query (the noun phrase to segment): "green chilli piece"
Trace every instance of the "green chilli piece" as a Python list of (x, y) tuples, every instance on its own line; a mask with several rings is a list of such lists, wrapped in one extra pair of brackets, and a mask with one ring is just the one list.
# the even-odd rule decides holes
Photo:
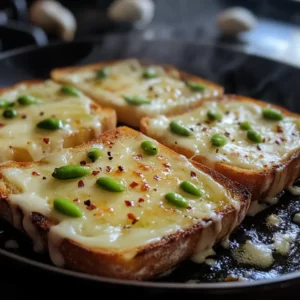
[(219, 112), (215, 110), (208, 110), (207, 115), (208, 119), (212, 121), (221, 121), (222, 119), (222, 114)]
[(270, 120), (279, 121), (283, 119), (283, 116), (281, 111), (276, 109), (267, 108), (263, 108), (262, 110), (262, 114), (264, 118)]
[(15, 103), (12, 103), (5, 99), (0, 99), (0, 108), (6, 108), (14, 104)]
[(148, 70), (144, 70), (143, 74), (143, 78), (147, 79), (151, 79), (156, 77), (158, 76), (157, 72), (153, 69), (146, 69)]
[(113, 192), (123, 192), (125, 189), (125, 187), (118, 181), (110, 177), (101, 177), (97, 179), (96, 183), (97, 185), (105, 190)]
[(67, 165), (57, 168), (55, 168), (52, 174), (52, 177), (62, 180), (74, 179), (90, 175), (91, 171), (89, 167), (78, 165)]
[(203, 92), (206, 88), (207, 87), (203, 84), (196, 82), (187, 82), (186, 85), (193, 91), (199, 91)]
[(54, 209), (63, 214), (68, 216), (77, 218), (82, 216), (82, 212), (79, 207), (68, 199), (66, 198), (60, 198), (62, 197), (54, 199), (53, 204)]
[(48, 118), (41, 121), (37, 124), (37, 127), (41, 129), (52, 130), (57, 130), (62, 128), (63, 127), (63, 123), (60, 119), (54, 118)]
[(181, 208), (187, 208), (189, 206), (189, 202), (179, 194), (177, 193), (168, 193), (165, 195), (165, 199), (171, 204)]
[(186, 127), (181, 124), (180, 122), (174, 120), (170, 122), (169, 127), (172, 132), (178, 135), (185, 136), (190, 136), (192, 133), (192, 131)]
[(138, 96), (125, 96), (123, 97), (124, 99), (128, 104), (134, 105), (138, 106), (136, 105), (150, 104), (151, 102), (150, 100), (144, 97)]
[(240, 125), (240, 129), (244, 130), (248, 130), (251, 129), (251, 126), (249, 122), (247, 121), (243, 121), (245, 122), (241, 122)]
[(31, 95), (22, 95), (17, 99), (19, 100), (17, 100), (20, 105), (25, 105), (23, 106), (28, 105), (37, 104), (41, 102), (35, 97)]
[(181, 189), (187, 193), (188, 193), (195, 196), (202, 196), (202, 192), (200, 190), (196, 185), (189, 181), (183, 181), (182, 183), (181, 181), (180, 187)]
[(61, 88), (61, 92), (67, 95), (78, 97), (80, 96), (80, 93), (74, 86), (66, 85)]
[(151, 141), (145, 141), (141, 143), (141, 147), (146, 154), (151, 155), (156, 155), (158, 153), (158, 149), (156, 145)]
[(109, 73), (107, 68), (103, 68), (103, 69), (98, 70), (96, 74), (96, 78), (99, 79), (104, 79), (108, 77)]
[(93, 162), (94, 162), (100, 158), (102, 154), (102, 151), (98, 148), (91, 148), (87, 153), (88, 158)]
[(227, 140), (225, 136), (220, 134), (215, 134), (211, 137), (211, 141), (212, 145), (219, 147), (220, 147), (224, 146), (227, 142)]
[(9, 119), (16, 117), (18, 114), (16, 110), (12, 108), (6, 108), (3, 113), (3, 117)]
[(257, 132), (251, 129), (249, 131), (248, 129), (247, 135), (248, 139), (249, 139), (256, 143), (261, 143), (262, 139), (260, 134)]

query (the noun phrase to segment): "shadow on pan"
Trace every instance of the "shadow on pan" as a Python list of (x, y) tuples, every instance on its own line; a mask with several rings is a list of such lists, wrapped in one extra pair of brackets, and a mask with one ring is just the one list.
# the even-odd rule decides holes
[[(108, 36), (102, 39), (90, 40), (55, 44), (38, 49), (34, 48), (14, 51), (10, 54), (0, 57), (0, 86), (8, 86), (21, 80), (35, 78), (47, 78), (51, 69), (55, 67), (86, 64), (102, 60), (132, 57), (143, 58), (158, 62), (172, 64), (186, 71), (216, 82), (224, 86), (226, 93), (236, 93), (281, 105), (296, 112), (300, 112), (300, 88), (298, 81), (300, 70), (290, 66), (262, 58), (211, 45), (188, 42), (168, 41), (146, 41), (135, 37), (113, 36)], [(292, 222), (293, 215), (300, 210), (300, 199), (285, 191), (278, 203), (253, 217), (248, 217), (230, 238), (230, 244), (228, 249), (221, 247), (215, 249), (216, 254), (205, 263), (200, 265), (188, 261), (179, 266), (168, 275), (149, 282), (134, 284), (135, 288), (143, 288), (139, 291), (145, 297), (172, 292), (178, 293), (182, 291), (192, 293), (220, 294), (243, 293), (256, 290), (256, 285), (267, 280), (268, 284), (264, 286), (269, 295), (276, 287), (280, 289), (295, 286), (300, 283), (300, 263), (300, 244), (297, 237), (286, 255), (275, 251), (272, 262), (267, 265), (257, 262), (255, 266), (245, 263), (238, 263), (235, 249), (249, 240), (256, 245), (263, 244), (272, 249), (275, 235), (295, 234), (298, 238), (300, 226)], [(25, 273), (29, 274), (39, 282), (59, 281), (59, 273), (64, 279), (60, 283), (73, 285), (78, 280), (83, 280), (86, 285), (96, 281), (97, 286), (114, 290), (114, 286), (118, 283), (118, 290), (131, 288), (133, 283), (106, 280), (98, 281), (82, 274), (73, 277), (65, 276), (71, 274), (67, 271), (57, 272), (49, 272), (40, 276), (41, 267), (28, 269), (28, 265), (24, 258), (43, 263), (42, 268), (47, 265), (51, 266), (49, 257), (32, 253), (31, 243), (5, 223), (0, 222), (0, 248), (6, 249), (10, 246), (9, 250), (0, 250), (1, 254), (14, 253), (18, 255), (18, 262), (11, 256), (9, 264), (7, 258), (0, 259), (2, 272), (7, 280), (11, 275), (14, 280)], [(279, 225), (274, 227), (268, 225), (266, 218), (271, 215), (277, 215), (281, 221)], [(11, 249), (15, 244), (11, 240), (17, 240), (19, 248)], [(100, 284), (106, 282), (105, 287)], [(262, 287), (257, 286), (260, 292)]]

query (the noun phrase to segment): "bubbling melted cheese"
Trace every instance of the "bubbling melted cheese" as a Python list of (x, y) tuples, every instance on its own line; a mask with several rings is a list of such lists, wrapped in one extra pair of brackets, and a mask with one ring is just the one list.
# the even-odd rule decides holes
[[(194, 156), (198, 155), (205, 158), (213, 166), (217, 162), (223, 162), (230, 165), (249, 170), (267, 168), (273, 165), (277, 165), (280, 161), (285, 160), (292, 151), (299, 151), (300, 147), (300, 119), (292, 117), (285, 116), (282, 121), (276, 122), (263, 119), (262, 114), (262, 109), (259, 105), (245, 101), (236, 101), (232, 99), (221, 101), (206, 102), (198, 108), (188, 113), (176, 117), (168, 118), (165, 116), (159, 116), (150, 120), (147, 134), (153, 137), (160, 139), (170, 146), (177, 146), (189, 150)], [(181, 121), (183, 125), (193, 129), (193, 134), (188, 137), (182, 137), (172, 133), (169, 129), (169, 124), (171, 120)], [(253, 129), (261, 134), (263, 142), (258, 145), (247, 138), (247, 131), (239, 129), (239, 122), (248, 121)], [(213, 134), (217, 133), (226, 136), (227, 144), (222, 147), (216, 147), (211, 144), (210, 140)], [(221, 122), (215, 121), (208, 122), (207, 113), (208, 109), (216, 109), (224, 115)]]
[[(56, 154), (52, 154), (42, 161), (46, 164), (24, 169), (9, 168), (4, 170), (2, 175), (5, 181), (15, 186), (20, 191), (9, 196), (9, 203), (14, 206), (20, 206), (27, 216), (32, 211), (39, 212), (56, 221), (57, 225), (51, 227), (49, 238), (50, 251), (53, 261), (60, 266), (64, 262), (57, 249), (64, 238), (68, 238), (85, 246), (97, 249), (123, 251), (123, 255), (132, 253), (131, 249), (159, 241), (164, 237), (179, 232), (199, 223), (205, 226), (204, 218), (218, 221), (219, 216), (216, 212), (230, 206), (239, 210), (239, 200), (233, 198), (229, 191), (205, 173), (196, 168), (183, 156), (176, 157), (162, 152), (155, 156), (144, 155), (140, 147), (141, 142), (147, 138), (141, 134), (134, 138), (122, 137), (112, 145), (100, 144), (95, 144), (94, 147), (99, 147), (103, 152), (102, 158), (93, 163), (88, 160), (85, 151), (75, 152), (65, 149)], [(78, 164), (84, 160), (95, 173), (79, 179), (65, 180), (54, 179), (51, 175), (54, 168), (69, 164)], [(67, 197), (79, 206), (83, 213), (83, 218), (71, 218), (54, 211), (51, 204), (56, 197)], [(124, 192), (118, 193), (103, 190), (96, 185), (96, 179), (102, 176), (110, 176), (118, 180), (126, 187)], [(169, 192), (177, 192), (184, 196), (189, 202), (190, 209), (178, 208), (166, 202), (164, 195)], [(183, 192), (179, 187), (179, 183), (184, 180), (191, 181), (200, 187), (203, 193), (203, 197), (196, 197)], [(89, 200), (95, 206), (92, 210), (84, 201)], [(129, 218), (127, 214), (133, 214), (138, 222), (134, 222)], [(32, 238), (39, 242), (38, 238), (31, 229)], [(83, 181), (84, 187), (78, 187), (79, 180)], [(32, 176), (33, 172), (38, 172), (40, 176)]]
[[(60, 92), (61, 85), (49, 80), (42, 83), (38, 83), (28, 86), (21, 84), (12, 90), (0, 96), (0, 98), (5, 99), (11, 102), (15, 102), (18, 97), (23, 94), (28, 94), (37, 97), (42, 103), (23, 106), (16, 103), (14, 107), (17, 110), (18, 114), (15, 118), (7, 119), (0, 115), (0, 139), (1, 143), (0, 148), (0, 162), (11, 160), (27, 161), (36, 160), (40, 160), (43, 156), (56, 150), (64, 147), (64, 138), (85, 129), (90, 129), (94, 130), (97, 136), (101, 131), (101, 116), (93, 115), (91, 111), (91, 100), (82, 94), (78, 97), (65, 95)], [(59, 130), (54, 131), (39, 129), (35, 126), (38, 122), (51, 117), (55, 117), (61, 119), (64, 123), (64, 128)], [(16, 152), (20, 153), (16, 159)]]
[(114, 63), (107, 66), (109, 74), (107, 78), (99, 80), (96, 79), (96, 72), (93, 70), (81, 70), (64, 75), (63, 81), (73, 84), (94, 97), (101, 99), (101, 103), (108, 105), (112, 105), (121, 107), (127, 104), (123, 97), (124, 95), (146, 97), (151, 101), (151, 105), (135, 106), (135, 111), (144, 111), (147, 106), (147, 114), (157, 115), (155, 113), (164, 113), (178, 107), (188, 107), (192, 102), (197, 102), (202, 99), (219, 96), (219, 90), (212, 86), (208, 86), (205, 90), (200, 92), (196, 91), (192, 91), (180, 77), (178, 71), (173, 71), (171, 74), (162, 67), (154, 64), (147, 67), (147, 69), (155, 70), (158, 76), (151, 79), (144, 79), (142, 75), (146, 67), (143, 67), (137, 59), (127, 59), (120, 62)]

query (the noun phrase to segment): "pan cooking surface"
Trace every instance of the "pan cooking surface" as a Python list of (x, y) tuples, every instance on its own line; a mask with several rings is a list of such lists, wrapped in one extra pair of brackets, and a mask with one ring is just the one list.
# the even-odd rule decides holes
[[(149, 59), (157, 62), (173, 64), (179, 68), (214, 81), (224, 86), (226, 93), (236, 93), (281, 105), (295, 112), (300, 112), (300, 86), (298, 82), (300, 70), (277, 62), (215, 46), (194, 43), (170, 41), (144, 41), (135, 37), (127, 37), (112, 36), (99, 40), (78, 42), (54, 45), (39, 49), (35, 49), (6, 56), (0, 58), (0, 86), (8, 86), (21, 80), (33, 78), (47, 78), (50, 70), (55, 67), (84, 64), (109, 59), (118, 59), (128, 57), (133, 57)], [(230, 238), (228, 247), (219, 246), (214, 249), (216, 254), (212, 256), (203, 264), (196, 264), (188, 261), (181, 264), (169, 274), (165, 274), (153, 281), (157, 282), (198, 283), (242, 280), (247, 281), (276, 278), (281, 275), (300, 270), (300, 226), (293, 222), (293, 217), (296, 212), (300, 212), (300, 197), (294, 196), (286, 190), (280, 197), (278, 203), (269, 207), (255, 216), (248, 216)], [(30, 241), (15, 230), (4, 221), (0, 221), (0, 247), (23, 257), (52, 265), (48, 256), (34, 253)], [(236, 249), (248, 242), (258, 251), (263, 250), (259, 255), (266, 255), (265, 260), (259, 260), (255, 266), (246, 262), (242, 263), (237, 260)], [(295, 241), (290, 244), (288, 254), (280, 254), (276, 250), (280, 246), (289, 247), (287, 241), (291, 238)], [(279, 224), (271, 226), (267, 221), (269, 215), (275, 215), (279, 217)], [(274, 239), (277, 235), (277, 243), (274, 247)]]

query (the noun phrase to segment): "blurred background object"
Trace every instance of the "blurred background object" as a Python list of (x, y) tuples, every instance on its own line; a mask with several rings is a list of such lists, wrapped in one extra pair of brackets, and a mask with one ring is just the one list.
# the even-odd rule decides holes
[(9, 50), (28, 45), (35, 45), (42, 46), (54, 41), (67, 41), (109, 34), (118, 34), (137, 35), (147, 39), (177, 39), (216, 44), (267, 57), (295, 65), (300, 67), (300, 5), (300, 1), (292, 0), (246, 0), (242, 1), (234, 0), (216, 0), (212, 1), (202, 0), (83, 0), (0, 0), (0, 53)]

